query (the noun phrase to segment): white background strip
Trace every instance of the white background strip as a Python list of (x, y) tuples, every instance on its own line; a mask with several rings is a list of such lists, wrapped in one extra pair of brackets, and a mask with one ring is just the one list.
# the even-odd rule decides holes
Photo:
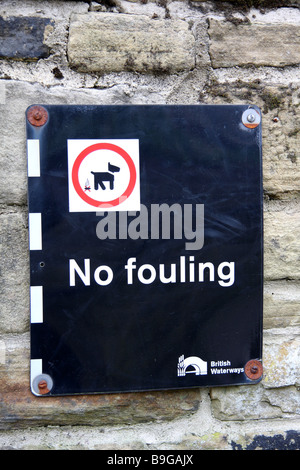
[(28, 176), (31, 177), (39, 177), (40, 175), (40, 147), (39, 140), (37, 139), (28, 139), (27, 142), (27, 147), (28, 169)]
[(30, 303), (31, 319), (31, 323), (42, 323), (43, 321), (43, 287), (41, 286), (31, 286), (30, 289)]
[(42, 248), (42, 224), (41, 213), (29, 213), (29, 244), (30, 250), (41, 250)]

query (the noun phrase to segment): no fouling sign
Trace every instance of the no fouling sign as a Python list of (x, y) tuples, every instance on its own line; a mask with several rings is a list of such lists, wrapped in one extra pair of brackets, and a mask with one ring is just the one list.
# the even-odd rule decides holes
[(31, 330), (31, 391), (38, 396), (152, 390), (256, 383), (262, 377), (262, 195), (261, 116), (259, 108), (247, 106), (65, 106), (31, 105), (26, 112), (28, 169)]

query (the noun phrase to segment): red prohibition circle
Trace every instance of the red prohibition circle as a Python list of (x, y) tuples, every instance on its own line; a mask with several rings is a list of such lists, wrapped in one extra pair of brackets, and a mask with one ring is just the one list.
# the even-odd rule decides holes
[[(72, 170), (72, 179), (73, 185), (77, 193), (80, 197), (82, 199), (90, 205), (100, 208), (108, 208), (119, 204), (124, 201), (129, 197), (133, 190), (135, 186), (136, 180), (136, 169), (133, 161), (129, 155), (125, 150), (118, 146), (113, 144), (107, 143), (98, 143), (90, 146), (85, 149), (79, 154), (74, 163)], [(80, 166), (85, 157), (96, 150), (110, 150), (115, 152), (119, 154), (126, 162), (129, 168), (130, 174), (129, 184), (123, 194), (119, 197), (113, 200), (109, 201), (98, 201), (88, 196), (83, 190), (80, 185), (78, 175)]]

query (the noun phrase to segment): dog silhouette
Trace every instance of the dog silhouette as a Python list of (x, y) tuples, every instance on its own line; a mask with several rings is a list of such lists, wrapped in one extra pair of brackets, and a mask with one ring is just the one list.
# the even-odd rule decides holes
[(103, 190), (107, 189), (103, 182), (109, 182), (109, 186), (110, 190), (114, 190), (114, 180), (115, 176), (114, 173), (119, 172), (120, 168), (109, 163), (108, 164), (108, 172), (95, 172), (91, 171), (91, 172), (94, 176), (94, 189), (98, 191), (99, 185)]

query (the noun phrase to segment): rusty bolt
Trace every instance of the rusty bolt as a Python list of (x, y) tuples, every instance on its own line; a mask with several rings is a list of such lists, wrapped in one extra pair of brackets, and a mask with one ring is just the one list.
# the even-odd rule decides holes
[(49, 394), (53, 387), (53, 381), (50, 375), (43, 373), (38, 375), (33, 379), (31, 389), (34, 394), (38, 396), (45, 395)]
[(44, 107), (35, 105), (37, 106), (34, 106), (30, 107), (27, 113), (27, 118), (30, 123), (31, 124), (36, 127), (38, 127), (42, 126), (47, 122), (48, 118), (48, 113), (46, 109)]
[(50, 390), (48, 389), (48, 385), (46, 380), (41, 380), (38, 384), (39, 393), (43, 395), (49, 393)]
[[(39, 121), (40, 120), (42, 119), (42, 114), (40, 110), (36, 110), (33, 115), (33, 117), (34, 119)], [(248, 117), (249, 119), (249, 116)]]
[(263, 368), (261, 362), (258, 360), (251, 360), (247, 362), (244, 369), (247, 377), (252, 380), (256, 380), (260, 378), (261, 377), (263, 372)]

